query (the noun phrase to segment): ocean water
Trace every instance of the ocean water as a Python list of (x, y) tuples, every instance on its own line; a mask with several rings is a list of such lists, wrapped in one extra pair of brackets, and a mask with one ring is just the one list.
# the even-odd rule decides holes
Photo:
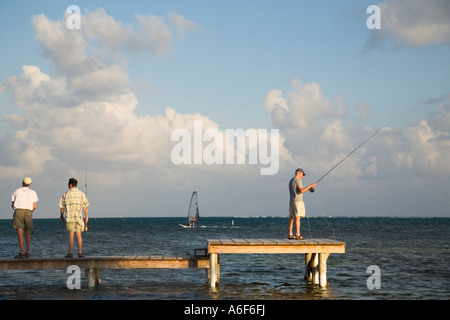
[[(0, 271), (0, 300), (30, 299), (87, 300), (92, 299), (111, 300), (235, 300), (379, 300), (446, 300), (450, 298), (450, 218), (317, 218), (302, 219), (301, 233), (307, 238), (333, 238), (346, 242), (346, 254), (331, 254), (327, 262), (327, 276), (329, 285), (326, 289), (304, 282), (304, 255), (286, 254), (220, 255), (220, 286), (214, 290), (210, 289), (204, 269), (102, 269), (100, 287), (89, 288), (82, 272), (81, 289), (68, 290), (66, 282), (70, 274), (64, 270), (36, 270)], [(184, 255), (198, 248), (206, 248), (206, 240), (216, 238), (287, 238), (288, 218), (282, 217), (202, 217), (194, 229), (186, 229), (179, 226), (186, 218), (90, 218), (88, 232), (83, 233), (83, 250), (86, 256), (113, 255)], [(67, 235), (64, 225), (57, 219), (35, 219), (35, 228), (32, 232), (32, 257), (64, 257), (67, 252)], [(0, 220), (0, 259), (14, 257), (18, 251), (17, 237), (11, 220)], [(367, 270), (371, 265), (379, 268), (379, 289), (370, 289), (367, 283), (372, 274)]]

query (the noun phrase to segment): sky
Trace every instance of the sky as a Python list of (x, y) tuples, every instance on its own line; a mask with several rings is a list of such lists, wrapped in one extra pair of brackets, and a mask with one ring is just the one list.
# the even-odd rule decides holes
[[(0, 0), (0, 189), (0, 219), (12, 219), (11, 195), (26, 176), (31, 177), (39, 199), (34, 218), (59, 218), (58, 203), (70, 177), (78, 178), (80, 190), (88, 193), (90, 217), (186, 217), (192, 191), (198, 191), (200, 216), (288, 216), (288, 183), (297, 168), (305, 169), (304, 186), (314, 183), (377, 130), (390, 123), (319, 182), (315, 192), (304, 194), (307, 215), (313, 217), (365, 216), (450, 217), (450, 5), (449, 1), (387, 0), (304, 1), (298, 0), (194, 1), (8, 1)], [(231, 140), (226, 140), (230, 132), (257, 136), (241, 149)], [(80, 16), (68, 9), (72, 4), (79, 8)], [(367, 10), (374, 4), (379, 10)]]

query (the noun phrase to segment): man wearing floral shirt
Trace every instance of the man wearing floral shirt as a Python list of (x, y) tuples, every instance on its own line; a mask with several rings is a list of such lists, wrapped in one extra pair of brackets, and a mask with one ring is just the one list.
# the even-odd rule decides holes
[[(61, 216), (60, 217), (62, 222), (66, 221), (66, 226), (68, 233), (68, 239), (69, 251), (65, 258), (73, 258), (74, 235), (75, 233), (77, 237), (78, 253), (78, 257), (84, 257), (82, 250), (82, 238), (81, 234), (85, 229), (85, 222), (87, 225), (88, 219), (88, 209), (89, 203), (85, 194), (77, 188), (77, 180), (70, 177), (68, 185), (70, 190), (63, 194), (60, 200), (59, 204)], [(83, 210), (85, 215), (85, 221), (83, 221)], [(65, 220), (64, 217), (64, 211), (65, 213)]]

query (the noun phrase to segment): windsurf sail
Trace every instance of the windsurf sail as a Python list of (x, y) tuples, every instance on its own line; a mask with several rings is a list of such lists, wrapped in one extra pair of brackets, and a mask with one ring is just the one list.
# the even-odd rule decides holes
[(188, 225), (192, 225), (197, 221), (198, 221), (200, 217), (199, 213), (198, 202), (198, 198), (197, 191), (194, 191), (192, 194), (190, 203), (188, 211)]

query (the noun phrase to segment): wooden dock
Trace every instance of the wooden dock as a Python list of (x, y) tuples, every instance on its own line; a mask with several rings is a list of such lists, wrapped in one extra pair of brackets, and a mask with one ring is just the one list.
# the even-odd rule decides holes
[(165, 268), (198, 268), (209, 269), (210, 266), (209, 257), (203, 256), (194, 257), (186, 256), (181, 257), (175, 256), (168, 256), (157, 255), (153, 256), (98, 256), (79, 258), (44, 258), (0, 259), (0, 270), (21, 270), (54, 269), (66, 269), (73, 264), (81, 268), (85, 268), (85, 274), (88, 280), (88, 286), (92, 287), (101, 283), (100, 273), (102, 268), (122, 269), (129, 268), (140, 268), (144, 269)]
[[(101, 283), (101, 268), (111, 268), (115, 269), (134, 268), (148, 269), (159, 268), (188, 268), (205, 269), (211, 288), (216, 288), (219, 283), (219, 254), (305, 254), (305, 279), (322, 287), (327, 286), (326, 271), (326, 263), (330, 253), (345, 253), (345, 242), (326, 239), (293, 240), (275, 239), (207, 239), (207, 248), (194, 250), (193, 256), (164, 256), (160, 255), (140, 256), (97, 256), (78, 258), (44, 258), (0, 259), (0, 270), (66, 269), (72, 264), (85, 269), (85, 274), (88, 280), (88, 286), (92, 287)], [(204, 254), (197, 254), (198, 250)]]
[(326, 239), (293, 240), (277, 239), (208, 239), (208, 252), (210, 259), (210, 287), (215, 288), (219, 282), (219, 254), (305, 254), (305, 280), (318, 284), (322, 287), (327, 287), (326, 271), (327, 267), (326, 263), (330, 253), (345, 253), (345, 242)]

